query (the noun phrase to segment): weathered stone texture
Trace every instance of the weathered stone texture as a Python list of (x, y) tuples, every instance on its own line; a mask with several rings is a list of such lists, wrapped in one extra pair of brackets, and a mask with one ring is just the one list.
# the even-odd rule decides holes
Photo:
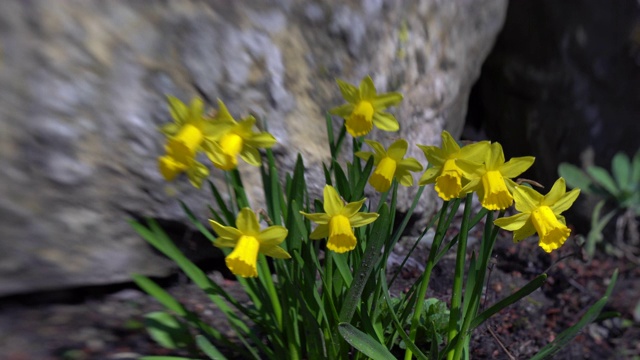
[[(73, 286), (128, 281), (132, 272), (161, 276), (171, 271), (170, 264), (152, 251), (126, 222), (132, 215), (163, 219), (179, 241), (205, 258), (214, 252), (209, 244), (193, 243), (177, 199), (181, 199), (205, 219), (211, 195), (205, 190), (195, 190), (183, 179), (167, 185), (156, 169), (156, 159), (163, 149), (163, 139), (156, 127), (170, 121), (164, 98), (168, 93), (185, 100), (200, 95), (212, 100), (223, 99), (235, 116), (253, 113), (264, 119), (280, 144), (274, 149), (285, 170), (292, 167), (297, 151), (302, 152), (309, 170), (308, 178), (316, 192), (323, 186), (320, 163), (328, 158), (323, 111), (341, 102), (334, 77), (354, 82), (371, 73), (380, 91), (402, 91), (407, 99), (394, 111), (403, 125), (400, 134), (373, 134), (384, 141), (400, 136), (406, 137), (412, 145), (437, 143), (442, 127), (459, 134), (463, 124), (468, 93), (504, 19), (506, 0), (430, 1), (373, 0), (355, 1), (151, 1), (139, 2), (73, 1), (1, 1), (0, 5), (0, 201), (0, 295)], [(260, 175), (253, 169), (241, 168), (249, 184), (256, 184)], [(252, 201), (261, 202), (257, 185), (250, 185)], [(410, 154), (422, 160), (422, 154), (415, 148)], [(426, 201), (423, 212), (431, 208)]]

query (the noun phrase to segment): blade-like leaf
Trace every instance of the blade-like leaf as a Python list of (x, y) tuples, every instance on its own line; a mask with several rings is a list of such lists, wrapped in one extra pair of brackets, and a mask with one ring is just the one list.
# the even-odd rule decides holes
[(615, 154), (612, 160), (612, 173), (617, 184), (619, 189), (623, 190), (628, 190), (629, 186), (631, 182), (631, 164), (629, 158), (625, 153), (620, 152)]
[(604, 296), (593, 305), (582, 317), (577, 323), (564, 331), (557, 336), (554, 341), (542, 348), (531, 360), (539, 360), (551, 358), (555, 354), (580, 333), (583, 328), (597, 319), (608, 300), (612, 292), (616, 282), (618, 274), (617, 268), (611, 279)]
[(614, 197), (617, 197), (620, 191), (617, 186), (614, 180), (608, 172), (603, 168), (596, 166), (590, 166), (586, 170), (593, 180), (605, 190)]
[(199, 334), (196, 338), (196, 343), (199, 349), (203, 351), (210, 359), (215, 360), (226, 360), (227, 358), (212, 344), (211, 344), (207, 338)]
[(389, 351), (389, 350), (370, 336), (357, 329), (349, 323), (340, 323), (338, 326), (339, 331), (345, 340), (355, 348), (367, 356), (375, 360), (397, 360)]
[(173, 316), (165, 312), (159, 311), (145, 315), (145, 325), (151, 338), (164, 348), (171, 349), (183, 348), (193, 341), (188, 329), (185, 324), (180, 322)]

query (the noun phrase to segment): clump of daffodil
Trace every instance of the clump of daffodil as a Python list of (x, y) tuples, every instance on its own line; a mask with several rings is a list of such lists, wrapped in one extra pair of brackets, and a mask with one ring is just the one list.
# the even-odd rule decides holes
[(512, 158), (506, 163), (502, 147), (499, 143), (492, 143), (490, 146), (490, 151), (486, 151), (484, 155), (484, 166), (479, 167), (463, 162), (457, 164), (463, 171), (464, 177), (470, 179), (469, 183), (461, 189), (462, 192), (467, 192), (476, 191), (479, 199), (483, 207), (489, 210), (504, 210), (513, 204), (513, 198), (511, 194), (516, 185), (511, 179), (519, 175), (528, 169), (534, 163), (534, 157), (529, 156), (525, 157)]
[(428, 162), (433, 166), (426, 170), (419, 181), (419, 185), (423, 185), (435, 183), (435, 189), (440, 198), (446, 201), (463, 196), (465, 193), (461, 191), (468, 181), (463, 175), (460, 164), (465, 163), (469, 167), (481, 167), (485, 154), (490, 151), (490, 142), (483, 141), (467, 145), (461, 148), (453, 138), (447, 131), (443, 131), (441, 135), (442, 141), (441, 147), (433, 146), (418, 145), (423, 151)]
[(376, 167), (373, 173), (369, 179), (369, 184), (379, 192), (388, 191), (395, 177), (402, 186), (413, 186), (413, 177), (410, 172), (422, 171), (422, 167), (416, 159), (412, 158), (404, 159), (408, 146), (407, 140), (399, 139), (389, 146), (388, 150), (385, 150), (383, 146), (378, 142), (371, 140), (364, 140), (375, 152), (358, 151), (355, 155), (367, 161), (372, 155), (374, 158), (374, 164)]
[(165, 147), (166, 154), (158, 158), (158, 163), (160, 171), (165, 180), (170, 181), (182, 172), (186, 172), (189, 179), (194, 186), (200, 187), (202, 181), (209, 173), (207, 168), (196, 160), (196, 155), (201, 151), (206, 140), (212, 138), (218, 131), (213, 121), (203, 114), (203, 101), (197, 98), (193, 99), (188, 106), (175, 97), (169, 96), (168, 98), (170, 113), (174, 121), (161, 127), (160, 131), (168, 137)]
[(310, 238), (316, 240), (328, 237), (327, 248), (338, 253), (343, 253), (354, 249), (356, 245), (357, 241), (352, 228), (366, 225), (376, 220), (379, 215), (376, 213), (363, 213), (359, 211), (366, 199), (345, 204), (335, 189), (329, 185), (324, 186), (324, 209), (325, 213), (315, 213), (311, 214), (300, 211), (300, 213), (310, 220), (318, 224), (315, 230), (310, 234)]
[(271, 257), (282, 259), (290, 259), (289, 253), (279, 246), (284, 240), (288, 233), (287, 229), (281, 226), (271, 226), (261, 230), (256, 214), (250, 208), (243, 208), (238, 215), (236, 222), (236, 227), (222, 225), (214, 220), (210, 220), (210, 224), (219, 237), (215, 240), (214, 245), (220, 248), (230, 247), (235, 249), (225, 258), (226, 265), (232, 273), (242, 277), (258, 277), (258, 272), (256, 266), (259, 252)]
[(570, 234), (570, 230), (566, 225), (564, 217), (560, 214), (568, 209), (578, 197), (581, 189), (574, 189), (567, 194), (565, 180), (560, 177), (554, 184), (548, 194), (544, 196), (533, 189), (525, 186), (517, 186), (514, 191), (515, 209), (521, 213), (510, 217), (502, 218), (493, 221), (498, 226), (509, 231), (513, 231), (513, 240), (517, 242), (532, 235), (537, 232), (539, 236), (539, 246), (548, 253), (562, 246)]
[(395, 92), (381, 94), (377, 94), (373, 81), (370, 76), (366, 76), (360, 83), (359, 87), (345, 82), (341, 80), (337, 80), (338, 85), (343, 97), (348, 103), (329, 110), (330, 113), (344, 118), (347, 131), (354, 137), (366, 135), (372, 130), (373, 125), (382, 130), (392, 132), (399, 130), (399, 123), (393, 115), (382, 111), (388, 107), (399, 104), (403, 98), (402, 94)]
[(219, 101), (219, 111), (216, 118), (223, 127), (219, 128), (219, 132), (205, 144), (206, 152), (209, 158), (216, 167), (226, 171), (236, 169), (238, 162), (238, 156), (251, 165), (258, 166), (261, 164), (261, 158), (257, 148), (270, 148), (276, 143), (276, 139), (270, 134), (266, 132), (257, 133), (252, 130), (257, 120), (254, 117), (250, 116), (238, 122), (235, 121), (221, 101)]

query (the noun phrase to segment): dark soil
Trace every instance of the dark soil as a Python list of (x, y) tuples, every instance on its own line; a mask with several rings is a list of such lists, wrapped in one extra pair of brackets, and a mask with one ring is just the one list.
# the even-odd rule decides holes
[[(640, 324), (633, 322), (633, 311), (640, 298), (640, 267), (635, 264), (601, 254), (588, 263), (575, 256), (564, 257), (581, 250), (571, 240), (560, 250), (550, 255), (545, 253), (530, 239), (516, 245), (505, 237), (497, 241), (484, 303), (485, 307), (510, 294), (544, 271), (548, 271), (549, 277), (544, 286), (526, 298), (497, 314), (475, 332), (471, 343), (472, 359), (525, 359), (530, 357), (565, 329), (575, 323), (590, 305), (603, 295), (611, 275), (617, 267), (620, 272), (618, 282), (605, 311), (621, 312), (621, 317), (590, 325), (573, 341), (554, 358), (561, 359), (640, 359)], [(136, 359), (142, 355), (170, 355), (189, 356), (188, 352), (162, 349), (150, 339), (143, 327), (145, 313), (162, 309), (156, 301), (129, 284), (88, 294), (85, 288), (64, 294), (38, 294), (4, 299), (0, 299), (0, 360), (55, 359)], [(179, 276), (164, 281), (168, 291), (218, 329), (229, 329), (221, 315), (198, 289)], [(449, 257), (443, 259), (434, 272), (428, 296), (439, 298), (448, 302), (455, 258)], [(397, 294), (411, 284), (420, 272), (420, 264), (425, 262), (419, 256), (405, 266), (391, 293)], [(212, 277), (240, 299), (245, 299), (234, 281), (224, 279), (219, 272), (212, 272)]]

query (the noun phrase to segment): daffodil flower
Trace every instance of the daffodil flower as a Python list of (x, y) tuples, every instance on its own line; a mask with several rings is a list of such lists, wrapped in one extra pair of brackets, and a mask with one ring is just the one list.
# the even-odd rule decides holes
[(206, 166), (197, 161), (194, 157), (176, 157), (172, 152), (171, 148), (167, 146), (166, 150), (167, 154), (158, 158), (159, 171), (166, 181), (171, 181), (177, 177), (181, 172), (186, 172), (188, 178), (192, 185), (197, 188), (200, 188), (203, 180), (209, 175), (209, 171)]
[(355, 155), (367, 161), (372, 155), (374, 158), (374, 164), (376, 167), (373, 173), (369, 179), (369, 184), (379, 192), (388, 191), (395, 177), (402, 186), (413, 186), (413, 177), (410, 172), (422, 171), (422, 167), (416, 159), (412, 158), (404, 159), (408, 146), (407, 140), (399, 139), (389, 146), (388, 150), (385, 150), (383, 146), (378, 142), (371, 140), (364, 140), (375, 152), (358, 151)]
[(544, 196), (533, 189), (525, 186), (517, 186), (514, 191), (515, 209), (522, 213), (512, 216), (495, 220), (494, 224), (508, 231), (513, 231), (513, 240), (517, 242), (532, 235), (537, 232), (539, 236), (539, 246), (545, 251), (549, 253), (562, 246), (570, 234), (570, 230), (566, 225), (564, 217), (560, 214), (570, 208), (580, 193), (580, 189), (574, 189), (567, 194), (565, 180), (560, 177), (554, 184), (548, 194)]
[(225, 259), (226, 264), (232, 273), (242, 277), (258, 277), (257, 264), (258, 254), (261, 253), (271, 257), (282, 259), (290, 259), (289, 253), (279, 246), (284, 240), (288, 233), (287, 229), (281, 226), (271, 226), (261, 230), (256, 214), (250, 208), (243, 208), (238, 215), (236, 222), (236, 227), (229, 226), (225, 226), (211, 219), (210, 224), (219, 237), (214, 242), (215, 246), (221, 248), (229, 247), (234, 249)]
[(513, 158), (506, 162), (502, 148), (499, 143), (492, 143), (490, 146), (490, 151), (485, 152), (484, 167), (478, 167), (462, 162), (457, 164), (463, 171), (464, 176), (470, 179), (470, 182), (460, 191), (465, 192), (476, 191), (483, 207), (489, 210), (504, 210), (513, 204), (513, 198), (511, 194), (516, 185), (511, 179), (519, 175), (528, 169), (534, 163), (534, 157), (523, 157)]
[(256, 120), (251, 116), (237, 122), (232, 117), (222, 102), (220, 102), (220, 109), (217, 116), (220, 122), (227, 127), (219, 131), (215, 137), (209, 138), (205, 145), (205, 149), (209, 158), (216, 167), (226, 171), (231, 170), (236, 168), (238, 164), (238, 156), (251, 165), (258, 166), (261, 164), (261, 158), (257, 148), (270, 148), (276, 143), (276, 139), (270, 134), (266, 132), (257, 133), (253, 131)]
[(354, 249), (356, 245), (357, 241), (352, 228), (366, 225), (376, 220), (379, 215), (375, 213), (364, 213), (358, 212), (366, 199), (345, 204), (335, 189), (329, 185), (324, 186), (324, 209), (325, 213), (306, 213), (301, 211), (300, 213), (310, 220), (318, 224), (315, 230), (310, 234), (310, 238), (316, 240), (328, 237), (327, 248), (338, 253), (343, 253)]
[(348, 103), (329, 110), (330, 113), (344, 118), (347, 131), (354, 137), (366, 135), (371, 131), (374, 125), (384, 131), (394, 132), (399, 130), (399, 123), (393, 115), (382, 111), (388, 107), (399, 104), (403, 98), (402, 94), (395, 92), (387, 93), (378, 95), (370, 75), (363, 79), (358, 87), (340, 80), (336, 80), (343, 97)]
[(451, 135), (447, 131), (443, 131), (441, 135), (442, 141), (442, 147), (418, 145), (423, 151), (428, 161), (432, 166), (425, 171), (419, 181), (419, 185), (423, 185), (435, 183), (435, 189), (440, 198), (446, 201), (460, 197), (465, 194), (461, 189), (469, 181), (464, 176), (459, 164), (464, 162), (470, 168), (483, 166), (481, 163), (486, 153), (490, 151), (490, 142), (483, 141), (467, 145), (461, 148)]

